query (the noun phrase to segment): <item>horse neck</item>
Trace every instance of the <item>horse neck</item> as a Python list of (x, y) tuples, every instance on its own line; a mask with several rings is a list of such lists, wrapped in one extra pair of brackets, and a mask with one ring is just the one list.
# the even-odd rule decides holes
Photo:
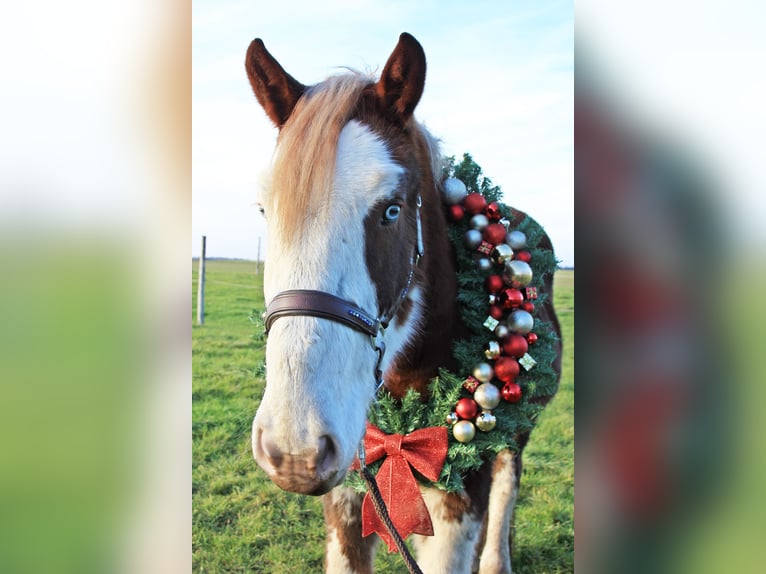
[(441, 368), (453, 369), (455, 361), (452, 355), (453, 341), (460, 336), (464, 328), (460, 319), (456, 303), (457, 283), (453, 249), (449, 240), (446, 220), (438, 191), (432, 186), (428, 193), (424, 193), (422, 211), (423, 230), (425, 249), (419, 264), (416, 284), (421, 294), (420, 326), (414, 338), (397, 357), (387, 372), (385, 377), (387, 389), (395, 396), (402, 397), (411, 387), (425, 396), (428, 385)]

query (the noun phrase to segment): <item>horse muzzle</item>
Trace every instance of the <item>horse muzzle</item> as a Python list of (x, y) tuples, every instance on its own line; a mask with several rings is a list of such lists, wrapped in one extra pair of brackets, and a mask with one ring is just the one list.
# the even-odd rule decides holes
[(338, 447), (332, 437), (325, 435), (319, 438), (315, 446), (307, 447), (296, 453), (285, 453), (277, 445), (269, 428), (265, 428), (255, 424), (253, 430), (252, 447), (255, 460), (277, 486), (289, 492), (318, 496), (326, 493), (339, 484), (345, 475), (345, 469), (340, 469), (340, 457)]

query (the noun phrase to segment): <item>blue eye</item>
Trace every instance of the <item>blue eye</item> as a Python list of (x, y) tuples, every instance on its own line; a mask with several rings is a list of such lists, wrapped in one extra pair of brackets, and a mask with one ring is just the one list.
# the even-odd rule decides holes
[(401, 211), (401, 207), (396, 204), (392, 204), (387, 207), (384, 216), (384, 221), (391, 222), (395, 221), (399, 216)]

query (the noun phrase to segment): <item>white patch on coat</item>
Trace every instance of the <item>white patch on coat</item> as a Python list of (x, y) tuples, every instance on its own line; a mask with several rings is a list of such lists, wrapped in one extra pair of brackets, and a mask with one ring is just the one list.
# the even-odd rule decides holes
[[(329, 498), (335, 517), (335, 521), (346, 524), (359, 519), (359, 510), (361, 506), (360, 494), (348, 487), (337, 487), (325, 496)], [(336, 530), (332, 529), (328, 533), (326, 551), (326, 574), (355, 574), (348, 560), (343, 551), (343, 547), (340, 543)], [(370, 568), (372, 570), (375, 552), (375, 546), (374, 542), (378, 536), (373, 536), (373, 545), (370, 550), (369, 561)]]
[(446, 493), (437, 489), (421, 487), (423, 498), (430, 513), (434, 531), (434, 536), (430, 537), (417, 535), (412, 536), (417, 554), (417, 561), (422, 570), (430, 574), (471, 574), (475, 551), (481, 531), (481, 522), (467, 512), (460, 521), (447, 520), (444, 515), (443, 506)]
[(484, 547), (481, 554), (479, 574), (512, 574), (509, 544), (510, 523), (517, 496), (517, 490), (515, 486), (515, 475), (513, 462), (514, 454), (507, 450), (499, 453), (496, 458), (493, 469), (493, 474), (489, 497), (486, 536)]
[[(340, 467), (338, 478), (350, 466), (364, 431), (367, 408), (373, 397), (376, 354), (368, 336), (333, 321), (308, 317), (285, 317), (276, 321), (270, 331), (266, 353), (267, 367), (267, 386), (253, 425), (272, 429), (272, 439), (283, 453), (298, 454), (314, 448), (321, 436), (331, 435), (339, 449)], [(339, 136), (332, 194), (327, 195), (330, 204), (319, 212), (331, 214), (328, 220), (305, 226), (302, 237), (281, 237), (281, 226), (268, 219), (270, 236), (264, 279), (265, 299), (267, 303), (279, 292), (290, 289), (309, 289), (327, 292), (352, 302), (371, 314), (377, 315), (377, 292), (366, 265), (364, 220), (371, 207), (394, 194), (403, 170), (392, 158), (384, 142), (367, 127), (356, 121), (350, 121)], [(394, 326), (390, 337), (386, 338), (389, 359), (402, 349), (414, 330), (407, 326)]]
[(326, 559), (326, 574), (355, 574), (347, 558), (344, 554), (335, 529), (332, 529), (327, 536)]

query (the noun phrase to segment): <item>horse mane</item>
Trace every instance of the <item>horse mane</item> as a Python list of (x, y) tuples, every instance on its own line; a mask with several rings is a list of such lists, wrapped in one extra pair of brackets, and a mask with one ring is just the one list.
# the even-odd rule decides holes
[(294, 234), (304, 223), (315, 220), (329, 206), (328, 198), (331, 193), (338, 140), (341, 131), (351, 118), (364, 88), (374, 81), (370, 76), (353, 71), (347, 74), (332, 76), (320, 83), (310, 87), (297, 104), (280, 133), (273, 163), (272, 193), (268, 194), (268, 200), (274, 202), (271, 207), (287, 236)]

